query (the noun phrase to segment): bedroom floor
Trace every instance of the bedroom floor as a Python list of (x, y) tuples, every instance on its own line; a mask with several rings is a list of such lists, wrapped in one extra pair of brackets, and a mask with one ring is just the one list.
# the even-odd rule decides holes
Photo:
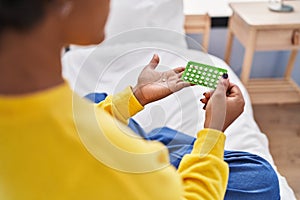
[(280, 173), (286, 177), (289, 184), (293, 189), (296, 195), (297, 199), (300, 199), (300, 132), (300, 104), (289, 104), (285, 105), (255, 105), (253, 106), (255, 118), (262, 131), (268, 136), (269, 140), (270, 149), (276, 164)]

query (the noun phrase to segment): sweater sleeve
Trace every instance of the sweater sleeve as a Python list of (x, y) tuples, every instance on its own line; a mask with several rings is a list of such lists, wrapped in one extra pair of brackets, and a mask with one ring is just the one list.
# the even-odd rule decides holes
[(193, 149), (191, 153), (184, 156), (179, 166), (178, 171), (183, 181), (184, 199), (188, 200), (211, 199), (209, 200), (218, 199), (223, 199), (225, 194), (228, 178), (229, 173), (229, 169), (227, 163), (223, 161), (224, 151), (225, 135), (221, 132), (215, 130), (209, 129), (204, 129), (198, 133), (197, 140), (195, 141)]
[(136, 98), (133, 93), (131, 87), (127, 87), (126, 89), (119, 93), (115, 95), (111, 95), (107, 96), (105, 100), (99, 103), (98, 106), (106, 111), (112, 116), (117, 119), (126, 124), (128, 123), (128, 119), (143, 109), (143, 107)]
[[(177, 171), (181, 180), (181, 199), (188, 200), (212, 200), (217, 199), (215, 200), (223, 199), (225, 194), (228, 179), (229, 171), (227, 163), (223, 161), (224, 151), (225, 135), (220, 131), (209, 129), (204, 129), (199, 132), (192, 151), (191, 153), (184, 156)], [(127, 124), (128, 119), (135, 114), (143, 109), (143, 108), (133, 94), (131, 88), (127, 87), (124, 91), (112, 96), (108, 96), (105, 100), (98, 104), (97, 106), (103, 109), (115, 118), (121, 121), (122, 123)], [(137, 145), (128, 145), (127, 141), (125, 148), (129, 146), (133, 147)], [(120, 140), (120, 134), (115, 141), (116, 143)], [(166, 192), (170, 192), (168, 189)]]

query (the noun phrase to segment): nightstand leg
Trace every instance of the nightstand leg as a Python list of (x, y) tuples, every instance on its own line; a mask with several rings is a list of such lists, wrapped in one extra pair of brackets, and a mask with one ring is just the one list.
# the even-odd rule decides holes
[(287, 79), (289, 79), (291, 76), (294, 65), (297, 55), (298, 51), (296, 50), (292, 50), (290, 55), (288, 63), (286, 69), (284, 77)]
[(256, 32), (251, 30), (249, 39), (245, 48), (245, 53), (244, 58), (241, 75), (241, 80), (243, 84), (247, 84), (247, 82), (248, 82), (251, 70), (252, 62), (255, 50), (256, 34)]
[(230, 65), (230, 60), (232, 48), (233, 38), (233, 34), (230, 28), (230, 26), (228, 30), (227, 42), (225, 51), (225, 55), (224, 59), (227, 64)]
[(206, 51), (207, 52), (208, 52), (209, 44), (210, 33), (211, 25), (211, 19), (209, 15), (207, 13), (205, 16), (205, 30), (203, 34), (203, 47)]

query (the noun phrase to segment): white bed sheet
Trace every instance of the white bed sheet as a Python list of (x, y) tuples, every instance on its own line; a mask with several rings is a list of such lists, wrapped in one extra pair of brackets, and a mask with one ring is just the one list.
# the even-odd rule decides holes
[[(106, 42), (100, 46), (83, 49), (77, 49), (65, 54), (63, 58), (63, 75), (77, 93), (82, 96), (94, 92), (105, 92), (109, 94), (114, 94), (122, 90), (129, 85), (135, 85), (138, 75), (143, 67), (149, 62), (155, 52), (160, 56), (161, 60), (160, 64), (157, 70), (165, 70), (180, 66), (185, 66), (189, 60), (205, 63), (225, 68), (229, 71), (229, 78), (241, 88), (246, 102), (244, 113), (227, 129), (225, 133), (227, 137), (225, 146), (226, 150), (233, 150), (246, 151), (261, 156), (270, 162), (277, 171), (270, 153), (267, 138), (260, 130), (253, 117), (253, 113), (249, 96), (245, 88), (242, 84), (239, 79), (227, 64), (217, 57), (203, 53), (199, 51), (190, 50), (173, 44), (167, 37), (162, 40), (155, 40), (143, 42), (133, 38), (124, 40), (120, 37)], [(165, 126), (178, 130), (193, 136), (203, 127), (204, 117), (204, 112), (202, 109), (202, 105), (199, 101), (203, 94), (207, 89), (195, 85), (194, 87), (186, 88), (160, 101), (147, 105), (144, 110), (133, 117), (146, 131)], [(280, 185), (281, 196), (283, 200), (291, 200), (295, 199), (293, 192), (287, 183), (285, 178), (278, 173)]]

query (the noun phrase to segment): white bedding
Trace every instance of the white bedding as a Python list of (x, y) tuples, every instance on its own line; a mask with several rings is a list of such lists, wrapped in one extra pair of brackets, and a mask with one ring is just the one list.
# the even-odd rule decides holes
[[(135, 85), (138, 75), (141, 70), (150, 60), (154, 53), (159, 54), (161, 61), (157, 70), (165, 70), (180, 66), (185, 66), (189, 60), (205, 63), (225, 68), (229, 71), (230, 80), (240, 86), (246, 100), (245, 111), (226, 131), (227, 138), (225, 148), (228, 150), (236, 150), (245, 151), (259, 155), (267, 160), (276, 168), (269, 151), (267, 138), (260, 130), (254, 120), (249, 96), (238, 78), (230, 68), (219, 58), (198, 51), (190, 50), (171, 44), (167, 39), (160, 42), (156, 41), (144, 42), (127, 39), (124, 41), (121, 36), (109, 41), (100, 46), (86, 49), (77, 49), (67, 53), (63, 58), (63, 75), (69, 82), (72, 88), (82, 96), (94, 92), (105, 92), (109, 94), (113, 94), (123, 89), (129, 85)], [(147, 131), (160, 127), (166, 126), (183, 132), (193, 136), (202, 128), (204, 120), (204, 112), (199, 101), (202, 95), (208, 89), (198, 86), (187, 88), (160, 101), (147, 105), (143, 111), (137, 114), (134, 118)], [(282, 199), (290, 200), (295, 199), (294, 195), (284, 178), (279, 173), (280, 187)]]

